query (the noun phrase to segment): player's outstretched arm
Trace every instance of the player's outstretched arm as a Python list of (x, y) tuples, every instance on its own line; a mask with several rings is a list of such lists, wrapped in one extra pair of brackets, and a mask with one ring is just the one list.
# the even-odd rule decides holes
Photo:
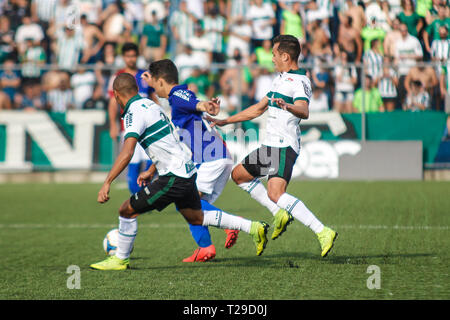
[(291, 112), (292, 114), (301, 119), (308, 119), (309, 117), (309, 104), (307, 101), (303, 100), (297, 100), (293, 103), (295, 104), (290, 104), (286, 103), (283, 99), (279, 98), (275, 98), (274, 101), (281, 109)]
[(229, 124), (251, 120), (263, 114), (267, 110), (268, 106), (269, 100), (266, 95), (262, 100), (257, 103), (238, 113), (226, 119), (221, 120), (219, 119), (215, 119), (210, 117), (206, 117), (207, 120), (211, 122), (211, 126), (216, 126), (214, 125), (223, 126)]
[(97, 201), (100, 203), (106, 203), (109, 199), (109, 192), (111, 184), (114, 180), (128, 165), (133, 155), (137, 141), (137, 138), (131, 137), (125, 140), (121, 151), (114, 163), (110, 171), (107, 176), (103, 185), (99, 192)]
[(209, 101), (199, 101), (196, 106), (196, 110), (199, 111), (209, 113), (207, 114), (212, 115), (214, 116), (218, 114), (220, 110), (220, 101), (218, 98), (214, 98)]

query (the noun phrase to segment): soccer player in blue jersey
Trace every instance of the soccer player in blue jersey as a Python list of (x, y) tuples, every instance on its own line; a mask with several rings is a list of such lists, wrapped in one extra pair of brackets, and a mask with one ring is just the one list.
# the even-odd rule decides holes
[[(122, 119), (120, 122), (120, 128), (117, 120), (120, 107), (115, 100), (112, 85), (117, 76), (122, 73), (129, 73), (135, 76), (140, 96), (151, 99), (158, 104), (158, 99), (153, 88), (147, 84), (147, 82), (142, 79), (142, 75), (145, 71), (145, 70), (137, 68), (138, 48), (136, 44), (132, 43), (125, 43), (122, 48), (122, 56), (125, 63), (125, 68), (118, 70), (111, 78), (109, 82), (108, 94), (110, 98), (108, 106), (108, 112), (110, 128), (110, 135), (113, 140), (117, 139), (120, 135), (121, 140), (123, 139), (122, 134), (124, 128)], [(127, 176), (128, 187), (131, 194), (133, 194), (139, 191), (140, 187), (137, 183), (137, 179), (142, 167), (148, 169), (151, 164), (150, 160), (140, 145), (136, 144), (136, 149), (128, 167)]]
[[(181, 140), (190, 147), (192, 154), (192, 160), (197, 164), (198, 170), (196, 184), (201, 197), (202, 209), (206, 211), (222, 211), (212, 205), (220, 195), (229, 179), (233, 164), (230, 154), (224, 142), (216, 129), (211, 129), (208, 123), (205, 123), (202, 117), (205, 112), (211, 115), (217, 115), (219, 111), (219, 101), (215, 99), (208, 101), (199, 101), (194, 93), (188, 89), (186, 85), (178, 84), (178, 69), (171, 60), (163, 59), (150, 64), (148, 73), (144, 74), (144, 79), (155, 88), (157, 95), (162, 98), (167, 98), (171, 107), (171, 113), (172, 121), (177, 128)], [(212, 243), (209, 232), (207, 227), (190, 225), (190, 229), (193, 237), (199, 246), (191, 256), (183, 260), (185, 262), (206, 261), (214, 258), (216, 253), (215, 247)], [(236, 243), (239, 230), (225, 230), (227, 236), (225, 247), (230, 248)]]

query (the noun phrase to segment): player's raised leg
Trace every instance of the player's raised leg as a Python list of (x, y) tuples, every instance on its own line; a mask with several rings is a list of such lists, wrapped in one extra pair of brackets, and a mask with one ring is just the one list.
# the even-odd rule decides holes
[(283, 208), (281, 208), (269, 198), (267, 190), (260, 180), (249, 173), (242, 164), (238, 164), (233, 170), (232, 175), (231, 174), (233, 180), (240, 188), (249, 193), (251, 197), (264, 206), (271, 212), (274, 217), (273, 221), (274, 229), (272, 236), (273, 241), (286, 231), (288, 225), (293, 221), (293, 217)]
[(225, 229), (239, 230), (247, 233), (251, 235), (256, 247), (256, 253), (258, 256), (262, 254), (267, 244), (267, 236), (268, 224), (261, 221), (253, 221), (240, 217), (232, 215), (221, 210), (203, 211), (199, 209), (184, 208), (179, 210), (188, 222), (193, 225), (213, 226), (218, 228)]

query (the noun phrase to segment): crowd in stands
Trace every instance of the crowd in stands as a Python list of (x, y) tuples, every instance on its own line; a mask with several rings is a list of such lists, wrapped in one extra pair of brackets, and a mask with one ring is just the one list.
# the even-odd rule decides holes
[(312, 112), (334, 110), (344, 113), (361, 112), (364, 105), (365, 112), (440, 110), (449, 112), (449, 73), (446, 64), (450, 62), (450, 9), (448, 0), (253, 0), (141, 0), (0, 0), (0, 109), (41, 110), (63, 112), (71, 108), (81, 109), (106, 108), (108, 82), (111, 75), (125, 64), (120, 56), (123, 43), (132, 42), (139, 46), (138, 67), (147, 69), (149, 62), (167, 57), (174, 60), (180, 71), (180, 80), (204, 99), (219, 96), (226, 111), (231, 113), (260, 99), (265, 95), (275, 74), (272, 62), (271, 39), (278, 34), (291, 34), (298, 38), (303, 48), (299, 63), (308, 71), (313, 87), (310, 108)]

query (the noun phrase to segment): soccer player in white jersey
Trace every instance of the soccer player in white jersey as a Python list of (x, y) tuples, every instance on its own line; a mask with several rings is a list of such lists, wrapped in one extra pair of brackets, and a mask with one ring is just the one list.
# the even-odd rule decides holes
[[(133, 75), (126, 73), (122, 73), (117, 76), (113, 84), (114, 97), (123, 110), (122, 117), (124, 118), (125, 134), (123, 147), (98, 194), (98, 203), (106, 203), (109, 199), (110, 184), (125, 169), (133, 155), (137, 142), (141, 145), (153, 163), (149, 169), (139, 175), (138, 182), (144, 187), (124, 202), (119, 209), (119, 237), (116, 255), (110, 257), (100, 262), (92, 264), (91, 268), (101, 270), (124, 270), (130, 266), (129, 258), (137, 232), (137, 217), (141, 214), (155, 209), (161, 211), (170, 204), (174, 203), (187, 222), (193, 225), (213, 226), (224, 229), (240, 230), (249, 233), (252, 237), (257, 249), (257, 255), (261, 254), (267, 242), (266, 236), (268, 225), (264, 222), (255, 222), (223, 212), (210, 211), (202, 212), (200, 198), (196, 185), (196, 168), (191, 159), (191, 152), (187, 146), (179, 140), (172, 123), (164, 113), (161, 107), (149, 99), (139, 96), (136, 81)], [(151, 181), (157, 171), (158, 178)]]
[[(305, 70), (299, 69), (297, 61), (301, 51), (300, 44), (295, 37), (288, 35), (279, 35), (273, 39), (273, 62), (276, 70), (279, 74), (272, 83), (270, 91), (261, 101), (230, 117), (222, 120), (209, 118), (213, 125), (223, 126), (229, 124), (251, 120), (268, 111), (265, 140), (260, 148), (252, 152), (239, 164), (232, 170), (232, 178), (238, 186), (245, 190), (257, 201), (268, 208), (274, 216), (274, 230), (272, 234), (272, 239), (278, 238), (295, 218), (316, 233), (321, 246), (321, 256), (325, 257), (331, 249), (337, 236), (336, 232), (322, 224), (314, 214), (306, 207), (302, 201), (286, 192), (293, 168), (300, 151), (300, 120), (309, 118), (309, 101), (312, 93), (310, 81), (307, 77)], [(268, 191), (258, 179), (264, 176), (268, 176)]]

